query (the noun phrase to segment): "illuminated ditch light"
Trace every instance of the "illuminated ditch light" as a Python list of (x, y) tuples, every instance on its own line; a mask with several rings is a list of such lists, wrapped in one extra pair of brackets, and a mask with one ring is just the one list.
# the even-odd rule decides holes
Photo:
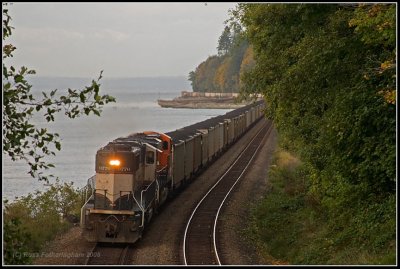
[(119, 166), (120, 165), (120, 161), (118, 160), (110, 160), (109, 164), (113, 166)]

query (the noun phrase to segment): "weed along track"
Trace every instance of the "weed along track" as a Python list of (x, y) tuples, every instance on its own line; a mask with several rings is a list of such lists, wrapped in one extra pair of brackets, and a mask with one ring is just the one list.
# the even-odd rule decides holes
[(127, 265), (132, 254), (133, 248), (130, 244), (107, 244), (97, 243), (94, 247), (91, 252), (88, 253), (87, 258), (84, 265)]
[(257, 153), (265, 137), (268, 136), (272, 128), (271, 122), (266, 122), (259, 132), (253, 138), (248, 145), (238, 157), (235, 161), (202, 198), (193, 211), (187, 223), (184, 234), (183, 243), (183, 261), (185, 265), (219, 265), (223, 264), (223, 258), (218, 253), (218, 246), (219, 242), (218, 233), (218, 218), (225, 201), (250, 164)]

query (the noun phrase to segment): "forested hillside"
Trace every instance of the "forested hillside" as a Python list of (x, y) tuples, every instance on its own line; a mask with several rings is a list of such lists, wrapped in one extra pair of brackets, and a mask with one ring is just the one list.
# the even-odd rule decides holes
[(266, 111), (268, 118), (272, 119), (279, 133), (281, 149), (297, 157), (301, 164), (290, 170), (275, 170), (272, 179), (273, 191), (255, 212), (254, 231), (269, 255), (289, 263), (312, 264), (327, 264), (338, 263), (363, 264), (396, 263), (396, 53), (396, 4), (239, 4), (231, 19), (241, 24), (245, 36), (254, 52), (255, 66), (242, 76), (243, 86), (242, 91), (246, 94), (259, 93), (264, 95), (267, 105)]
[(198, 92), (239, 92), (240, 80), (240, 75), (254, 65), (253, 54), (252, 48), (243, 37), (242, 29), (239, 24), (227, 25), (219, 38), (218, 47), (218, 55), (214, 55), (207, 58), (204, 62), (200, 63), (196, 70), (189, 73), (189, 79), (192, 85), (193, 91)]

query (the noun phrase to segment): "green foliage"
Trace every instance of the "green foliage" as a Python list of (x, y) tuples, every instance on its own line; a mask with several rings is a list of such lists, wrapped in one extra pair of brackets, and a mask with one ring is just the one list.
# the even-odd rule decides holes
[(232, 36), (229, 26), (226, 26), (223, 32), (219, 38), (218, 45), (217, 50), (218, 48), (218, 54), (219, 56), (224, 55), (229, 52), (232, 46), (232, 41), (233, 43)]
[(50, 155), (55, 155), (53, 147), (58, 150), (62, 149), (58, 133), (51, 133), (45, 128), (38, 128), (31, 122), (31, 118), (36, 114), (40, 112), (44, 112), (44, 117), (47, 122), (54, 121), (54, 114), (62, 111), (68, 118), (74, 118), (92, 113), (100, 117), (101, 107), (109, 102), (115, 102), (114, 97), (107, 95), (100, 95), (100, 86), (99, 81), (102, 76), (102, 72), (97, 80), (92, 80), (92, 84), (81, 90), (68, 89), (67, 93), (56, 96), (57, 89), (50, 92), (51, 93), (42, 92), (43, 98), (34, 97), (30, 90), (32, 86), (27, 82), (26, 77), (35, 74), (35, 71), (23, 66), (18, 70), (15, 67), (6, 65), (7, 58), (12, 57), (12, 53), (16, 48), (11, 44), (5, 44), (6, 40), (12, 33), (13, 28), (9, 25), (11, 18), (5, 5), (3, 7), (3, 127), (3, 152), (7, 154), (13, 161), (18, 160), (25, 160), (30, 169), (29, 174), (39, 180), (43, 180), (48, 181), (48, 177), (52, 177), (43, 174), (42, 170), (55, 166), (42, 160), (44, 157)]
[(368, 44), (372, 53), (369, 53), (368, 66), (364, 72), (364, 79), (368, 81), (368, 86), (374, 87), (379, 90), (378, 93), (383, 96), (387, 103), (395, 104), (396, 100), (396, 39), (396, 6), (393, 4), (370, 4), (368, 5), (361, 5), (355, 10), (354, 15), (349, 22), (349, 27), (355, 27), (354, 31), (365, 44)]
[[(396, 218), (396, 195), (391, 195), (385, 200), (379, 203), (372, 200), (360, 201), (335, 206), (337, 212), (333, 213), (310, 191), (308, 178), (311, 172), (304, 163), (299, 163), (292, 157), (281, 150), (275, 154), (274, 164), (269, 170), (269, 190), (264, 199), (252, 209), (252, 218), (246, 234), (253, 239), (272, 264), (363, 264), (396, 264)], [(345, 206), (347, 210), (338, 210)], [(346, 194), (351, 195), (350, 189)]]
[[(281, 137), (281, 145), (297, 154), (307, 168), (307, 196), (318, 202), (329, 220), (319, 234), (315, 242), (320, 242), (321, 249), (310, 249), (310, 255), (304, 254), (305, 260), (293, 260), (301, 263), (311, 261), (318, 264), (317, 252), (328, 253), (330, 249), (340, 253), (342, 249), (357, 247), (348, 242), (353, 241), (362, 246), (363, 256), (374, 256), (366, 262), (379, 263), (376, 254), (383, 255), (385, 247), (390, 250), (383, 260), (393, 260), (392, 247), (388, 246), (395, 236), (393, 197), (396, 191), (396, 82), (395, 4), (346, 5), (334, 4), (239, 4), (233, 16), (243, 24), (247, 38), (254, 49), (255, 67), (242, 75), (243, 94), (262, 93), (265, 97), (268, 117), (272, 119)], [(322, 260), (327, 263), (336, 263), (334, 256)], [(381, 212), (382, 219), (374, 216), (372, 208)], [(303, 217), (308, 208), (297, 212)], [(355, 262), (348, 255), (349, 264)], [(334, 241), (328, 244), (323, 238)]]
[[(280, 133), (291, 148), (300, 154), (302, 160), (311, 164), (320, 182), (328, 182), (340, 178), (353, 185), (360, 185), (368, 193), (394, 193), (395, 174), (395, 106), (382, 97), (382, 91), (393, 89), (395, 84), (395, 77), (388, 68), (372, 75), (369, 70), (380, 67), (370, 59), (383, 61), (389, 57), (396, 45), (388, 40), (376, 38), (374, 45), (364, 41), (364, 35), (360, 35), (360, 31), (348, 26), (352, 20), (352, 25), (362, 23), (357, 19), (365, 6), (349, 9), (339, 5), (299, 4), (295, 5), (273, 4), (263, 5), (250, 4), (241, 6), (241, 20), (245, 26), (248, 38), (253, 46), (257, 60), (255, 68), (244, 74), (245, 93), (263, 93), (266, 99), (269, 117), (273, 119)], [(393, 5), (379, 10), (385, 14), (377, 17), (387, 18), (392, 12)], [(376, 44), (382, 44), (378, 49)], [(369, 74), (369, 79), (364, 78)]]
[(196, 70), (189, 73), (189, 79), (192, 85), (193, 91), (204, 92), (239, 92), (240, 86), (240, 75), (245, 70), (249, 70), (254, 64), (254, 60), (248, 58), (252, 58), (252, 53), (247, 51), (252, 50), (247, 41), (243, 36), (241, 25), (235, 22), (232, 22), (226, 26), (219, 39), (218, 46), (218, 56), (214, 55), (209, 57), (196, 68)]
[(189, 74), (189, 78), (191, 79), (192, 83), (193, 91), (208, 92), (215, 92), (215, 86), (213, 82), (214, 78), (214, 74), (215, 74), (217, 69), (225, 57), (214, 56), (210, 56), (207, 60), (203, 62), (198, 66), (194, 72), (193, 71)]
[(27, 255), (23, 255), (23, 253), (27, 253), (27, 249), (26, 247), (27, 243), (30, 239), (30, 234), (21, 229), (21, 221), (17, 218), (13, 218), (5, 221), (3, 228), (4, 263), (8, 265), (30, 264), (32, 259)]
[(48, 190), (44, 192), (38, 191), (37, 192), (18, 199), (9, 204), (6, 200), (4, 203), (5, 209), (3, 213), (4, 224), (4, 234), (5, 242), (4, 249), (6, 258), (5, 261), (8, 264), (22, 264), (29, 263), (31, 254), (39, 252), (45, 243), (53, 239), (58, 234), (67, 230), (72, 225), (67, 220), (72, 216), (79, 221), (80, 213), (80, 209), (84, 203), (84, 199), (82, 191), (73, 187), (73, 183), (66, 183), (62, 184), (57, 180), (55, 184), (50, 186)]
[(349, 22), (349, 26), (355, 26), (355, 32), (360, 34), (362, 40), (367, 44), (372, 44), (378, 46), (393, 47), (393, 45), (396, 41), (396, 5), (392, 4), (362, 4), (355, 10), (353, 18)]

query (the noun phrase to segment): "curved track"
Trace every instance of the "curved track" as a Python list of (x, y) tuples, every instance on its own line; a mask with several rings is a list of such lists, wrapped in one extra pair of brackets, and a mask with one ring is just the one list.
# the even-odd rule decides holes
[(132, 249), (131, 245), (123, 244), (103, 244), (98, 243), (94, 247), (91, 252), (87, 253), (87, 258), (84, 265), (124, 265), (128, 263), (129, 258), (131, 255)]
[(218, 239), (216, 235), (219, 213), (226, 199), (246, 170), (257, 153), (261, 145), (264, 138), (270, 134), (272, 124), (268, 121), (254, 137), (248, 145), (238, 157), (236, 160), (218, 180), (204, 196), (197, 205), (193, 211), (186, 225), (183, 242), (183, 259), (185, 265), (221, 265), (221, 260), (218, 254)]

